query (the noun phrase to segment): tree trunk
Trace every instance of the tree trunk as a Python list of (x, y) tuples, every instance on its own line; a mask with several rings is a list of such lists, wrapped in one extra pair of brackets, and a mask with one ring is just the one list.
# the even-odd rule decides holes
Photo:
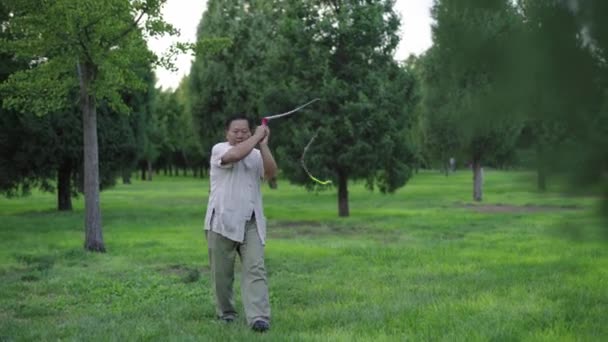
[(546, 162), (545, 164), (543, 149), (540, 143), (538, 143), (537, 146), (537, 182), (538, 190), (542, 192), (546, 191), (547, 186), (546, 183)]
[(78, 63), (78, 68), (80, 87), (80, 105), (82, 110), (83, 118), (84, 158), (84, 183), (85, 205), (85, 249), (90, 251), (105, 252), (105, 248), (102, 233), (102, 225), (99, 194), (100, 194), (99, 179), (99, 163), (98, 148), (97, 127), (96, 106), (94, 97), (90, 92), (90, 87), (92, 82), (95, 78), (95, 73), (94, 66), (88, 62)]
[(348, 193), (347, 184), (348, 179), (344, 172), (338, 171), (338, 201), (339, 217), (348, 217), (349, 215)]
[(144, 181), (147, 179), (146, 176), (146, 167), (148, 167), (143, 164), (141, 164), (141, 180)]
[(152, 163), (149, 159), (147, 162), (147, 181), (152, 181)]
[(123, 169), (122, 172), (122, 176), (123, 184), (131, 184), (131, 170)]
[(474, 201), (482, 202), (483, 192), (483, 170), (481, 166), (481, 161), (479, 160), (474, 160), (473, 163), (473, 174), (474, 186), (473, 197)]
[(538, 190), (542, 192), (546, 191), (547, 187), (546, 173), (545, 166), (543, 165), (539, 165), (537, 179)]
[(58, 211), (72, 211), (71, 190), (72, 162), (69, 160), (63, 160), (58, 170), (57, 181), (57, 189)]

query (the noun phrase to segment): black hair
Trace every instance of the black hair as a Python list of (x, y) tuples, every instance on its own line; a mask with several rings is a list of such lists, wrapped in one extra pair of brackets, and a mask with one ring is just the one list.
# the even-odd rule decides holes
[(236, 114), (231, 116), (225, 121), (225, 130), (227, 130), (229, 129), (232, 122), (238, 120), (243, 120), (247, 121), (250, 131), (252, 128), (252, 121), (244, 114)]

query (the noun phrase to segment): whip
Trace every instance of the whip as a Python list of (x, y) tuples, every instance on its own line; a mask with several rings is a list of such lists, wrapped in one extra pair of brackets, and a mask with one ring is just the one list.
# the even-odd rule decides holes
[[(300, 163), (303, 169), (311, 180), (321, 185), (327, 185), (332, 183), (331, 180), (322, 181), (312, 175), (309, 171), (305, 164), (305, 157), (306, 153), (319, 133), (319, 128), (317, 130), (311, 139), (305, 147), (301, 157), (300, 158)], [(264, 117), (262, 120), (262, 125), (266, 126), (270, 120), (272, 120), (283, 117), (293, 114), (307, 106), (319, 100), (319, 98), (316, 98), (296, 108), (286, 112), (269, 116)]]
[(267, 125), (269, 121), (275, 119), (287, 116), (292, 114), (315, 102), (319, 100), (319, 98), (316, 98), (294, 109), (287, 112), (274, 115), (265, 117), (262, 120), (262, 125)]

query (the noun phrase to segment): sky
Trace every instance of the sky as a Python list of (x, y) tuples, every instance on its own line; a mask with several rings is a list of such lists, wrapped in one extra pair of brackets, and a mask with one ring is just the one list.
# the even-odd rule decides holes
[[(397, 0), (395, 4), (396, 11), (400, 14), (402, 22), (400, 32), (401, 40), (395, 55), (395, 60), (404, 60), (411, 54), (417, 55), (425, 51), (432, 45), (431, 32), (431, 24), (430, 9), (434, 0)], [(166, 37), (159, 39), (152, 39), (148, 41), (149, 48), (159, 54), (167, 50), (173, 41), (182, 41), (195, 42), (197, 26), (206, 7), (206, 0), (168, 0), (163, 10), (165, 20), (180, 30), (180, 37)], [(189, 55), (179, 55), (176, 60), (177, 72), (173, 72), (160, 68), (155, 69), (157, 77), (157, 85), (165, 89), (177, 87), (181, 79), (189, 73), (193, 57)]]

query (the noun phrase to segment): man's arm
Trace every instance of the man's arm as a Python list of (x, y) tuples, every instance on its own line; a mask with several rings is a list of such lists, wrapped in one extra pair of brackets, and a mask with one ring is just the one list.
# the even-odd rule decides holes
[(221, 160), (222, 164), (234, 163), (239, 161), (246, 157), (261, 140), (265, 138), (267, 129), (265, 126), (258, 126), (254, 134), (246, 140), (231, 148), (222, 156)]
[(269, 180), (276, 177), (277, 171), (277, 165), (269, 148), (268, 143), (270, 132), (269, 128), (266, 128), (266, 134), (264, 138), (260, 141), (259, 145), (263, 163), (264, 171), (264, 179)]

